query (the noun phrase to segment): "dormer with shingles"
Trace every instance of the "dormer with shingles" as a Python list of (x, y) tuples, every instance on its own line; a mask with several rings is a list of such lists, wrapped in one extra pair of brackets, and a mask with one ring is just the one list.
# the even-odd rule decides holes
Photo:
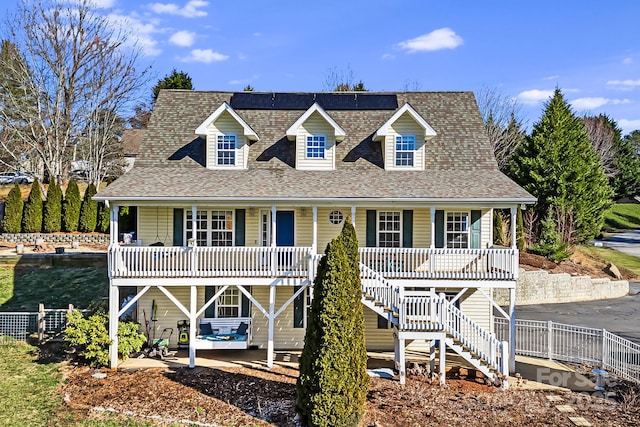
[(385, 170), (425, 170), (424, 144), (430, 139), (436, 136), (436, 132), (429, 124), (408, 102), (401, 107), (376, 131), (373, 137), (373, 141), (381, 141)]
[(260, 140), (257, 134), (227, 102), (223, 102), (195, 131), (196, 135), (205, 138), (206, 142), (205, 164), (208, 169), (246, 169), (249, 155), (249, 143)]
[(336, 122), (318, 103), (314, 103), (310, 108), (306, 110), (286, 132), (287, 138), (291, 141), (295, 141), (296, 146), (295, 150), (296, 156), (295, 166), (299, 170), (336, 170), (336, 144), (344, 140), (346, 133)]

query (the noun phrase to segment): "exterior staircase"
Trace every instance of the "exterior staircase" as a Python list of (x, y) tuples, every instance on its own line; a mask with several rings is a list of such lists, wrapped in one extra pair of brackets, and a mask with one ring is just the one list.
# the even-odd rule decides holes
[(509, 348), (508, 343), (499, 341), (493, 334), (485, 330), (454, 305), (448, 302), (444, 294), (437, 295), (428, 291), (416, 291), (406, 292), (402, 286), (395, 285), (378, 272), (361, 263), (360, 265), (363, 297), (362, 301), (364, 305), (390, 321), (400, 334), (410, 332), (412, 337), (419, 337), (422, 331), (426, 339), (430, 339), (435, 331), (446, 335), (445, 344), (477, 370), (481, 372), (492, 382), (508, 376), (508, 362)]

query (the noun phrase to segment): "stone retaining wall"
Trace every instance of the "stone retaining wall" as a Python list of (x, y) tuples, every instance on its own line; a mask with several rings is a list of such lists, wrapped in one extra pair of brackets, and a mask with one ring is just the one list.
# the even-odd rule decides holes
[(109, 234), (95, 233), (90, 233), (86, 234), (82, 233), (17, 233), (13, 234), (9, 233), (0, 233), (0, 241), (15, 243), (22, 243), (26, 245), (34, 245), (37, 238), (43, 238), (45, 243), (60, 244), (66, 244), (70, 245), (73, 241), (77, 241), (81, 244), (96, 244), (108, 246), (110, 237)]
[[(572, 276), (566, 273), (556, 274), (551, 274), (545, 271), (526, 271), (521, 268), (516, 287), (516, 305), (525, 305), (559, 303), (575, 302), (617, 298), (627, 295), (629, 291), (629, 281), (621, 280), (614, 281), (607, 278), (592, 278), (588, 276)], [(494, 297), (497, 304), (504, 306), (509, 305), (509, 289), (494, 289)]]

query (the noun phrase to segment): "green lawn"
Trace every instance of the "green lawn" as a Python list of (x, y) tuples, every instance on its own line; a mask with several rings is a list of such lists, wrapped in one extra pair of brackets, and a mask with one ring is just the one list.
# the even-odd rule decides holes
[(621, 231), (625, 230), (640, 229), (640, 204), (614, 204), (611, 208), (605, 215), (605, 223), (603, 230), (608, 233)]
[(39, 303), (43, 303), (48, 308), (66, 308), (70, 303), (79, 308), (86, 308), (93, 302), (98, 302), (108, 296), (108, 280), (106, 268), (86, 267), (23, 268), (18, 267), (0, 267), (0, 311), (36, 311)]

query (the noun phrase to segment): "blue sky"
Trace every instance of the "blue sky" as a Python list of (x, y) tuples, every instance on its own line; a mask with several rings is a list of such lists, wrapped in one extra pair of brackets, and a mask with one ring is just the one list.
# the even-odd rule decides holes
[(368, 89), (378, 91), (417, 90), (479, 90), (483, 87), (497, 87), (505, 96), (517, 97), (529, 126), (541, 117), (544, 102), (556, 86), (561, 88), (577, 113), (608, 113), (626, 133), (640, 127), (640, 2), (628, 0), (604, 3), (593, 1), (455, 1), (379, 0), (357, 1), (269, 1), (169, 0), (165, 1), (95, 0), (99, 11), (126, 25), (134, 34), (143, 50), (141, 65), (151, 65), (154, 75), (152, 84), (175, 68), (187, 72), (198, 90), (242, 90), (248, 83), (258, 91), (326, 91), (326, 79), (331, 69), (344, 73), (352, 72), (356, 80), (362, 79)]

